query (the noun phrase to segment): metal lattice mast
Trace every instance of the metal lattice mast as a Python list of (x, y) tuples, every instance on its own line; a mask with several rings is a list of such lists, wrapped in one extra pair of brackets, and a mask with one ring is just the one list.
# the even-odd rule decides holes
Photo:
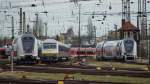
[(23, 14), (23, 32), (24, 34), (27, 30), (26, 29), (26, 16), (24, 11)]
[(142, 31), (140, 32), (141, 34), (141, 40), (147, 39), (145, 38), (147, 34), (146, 29), (147, 31), (147, 17), (146, 4), (146, 0), (138, 0), (138, 24), (137, 22), (138, 28)]
[(126, 21), (124, 22), (130, 21), (130, 0), (122, 0), (122, 20)]
[[(120, 39), (122, 39), (126, 37), (129, 37), (129, 35), (123, 32), (125, 32), (124, 28), (125, 29), (129, 29), (124, 27), (128, 27), (124, 25), (128, 25), (126, 23), (131, 23), (130, 19), (131, 21), (130, 17), (131, 19), (130, 14), (130, 0), (122, 0), (122, 29), (120, 35)], [(130, 25), (131, 25), (132, 24), (130, 24)]]
[(22, 26), (23, 28), (22, 21), (22, 8), (20, 8), (20, 21), (19, 30), (19, 34), (22, 34), (22, 29), (23, 31)]
[(146, 41), (147, 33), (147, 17), (146, 4), (146, 0), (138, 0), (138, 11), (137, 22), (137, 26), (140, 30), (140, 51), (139, 52), (140, 56), (144, 55), (142, 54), (143, 50), (142, 46), (143, 47), (142, 45), (145, 43), (143, 43), (145, 39)]

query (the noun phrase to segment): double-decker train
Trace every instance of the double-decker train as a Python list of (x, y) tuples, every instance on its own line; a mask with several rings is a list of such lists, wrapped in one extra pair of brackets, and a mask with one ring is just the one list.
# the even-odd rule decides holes
[(43, 41), (42, 42), (40, 50), (40, 60), (43, 62), (52, 62), (63, 61), (67, 61), (68, 59), (68, 57), (69, 53), (68, 55), (69, 49), (70, 47), (67, 45), (63, 43), (57, 41), (53, 39), (47, 39)]
[(96, 47), (97, 51), (97, 56), (95, 57), (99, 60), (104, 59), (117, 59), (127, 61), (135, 61), (135, 60), (137, 57), (137, 45), (135, 40), (130, 38), (128, 38), (121, 40), (109, 41), (105, 41), (98, 43)]
[(12, 45), (13, 43), (14, 57), (14, 62), (19, 63), (36, 63), (39, 58), (38, 55), (38, 41), (34, 35), (30, 33), (27, 33), (23, 34), (14, 39)]

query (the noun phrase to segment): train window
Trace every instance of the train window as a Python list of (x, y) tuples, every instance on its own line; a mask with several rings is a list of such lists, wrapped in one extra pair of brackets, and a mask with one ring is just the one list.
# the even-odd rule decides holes
[(49, 45), (44, 44), (43, 47), (45, 49), (49, 49)]
[(59, 51), (69, 51), (69, 48), (65, 47), (66, 46), (59, 45)]
[(87, 52), (83, 51), (77, 51), (77, 54), (85, 54)]
[(70, 51), (70, 53), (75, 53), (75, 51)]
[(94, 54), (94, 51), (87, 51), (87, 54)]
[(56, 43), (44, 43), (43, 46), (44, 49), (56, 49)]

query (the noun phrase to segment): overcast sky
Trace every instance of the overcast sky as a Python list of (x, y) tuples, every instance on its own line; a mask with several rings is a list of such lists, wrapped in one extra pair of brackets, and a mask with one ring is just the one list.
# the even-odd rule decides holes
[[(73, 3), (74, 2), (69, 2), (69, 0), (0, 0), (0, 17), (1, 15), (0, 22), (0, 26), (1, 36), (9, 33), (10, 35), (10, 28), (6, 28), (9, 27), (11, 27), (10, 17), (5, 16), (7, 15), (11, 15), (14, 16), (15, 20), (15, 25), (16, 33), (19, 27), (19, 16), (18, 11), (19, 13), (19, 8), (22, 7), (23, 9), (24, 12), (25, 10), (27, 17), (26, 18), (27, 23), (32, 27), (33, 23), (31, 21), (35, 20), (35, 13), (38, 13), (41, 18), (42, 18), (43, 22), (47, 22), (48, 24), (48, 35), (51, 36), (61, 33), (66, 32), (67, 29), (71, 26), (72, 26), (75, 33), (76, 35), (78, 32), (78, 6)], [(88, 1), (82, 1), (78, 3), (81, 4), (81, 34), (86, 34), (87, 30), (86, 28), (87, 22), (87, 20), (90, 15), (87, 14), (96, 13), (101, 13), (106, 11), (108, 13), (112, 13), (115, 15), (107, 15), (105, 21), (96, 21), (98, 20), (102, 20), (104, 16), (100, 15), (96, 15), (94, 19), (92, 20), (97, 29), (96, 35), (99, 36), (104, 35), (107, 31), (112, 30), (114, 30), (114, 24), (116, 24), (118, 25), (118, 29), (121, 25), (121, 15), (117, 15), (113, 13), (117, 13), (121, 12), (121, 1), (123, 0), (101, 0), (102, 2), (103, 3), (99, 3), (99, 1), (100, 0), (92, 0)], [(134, 2), (135, 3), (131, 4), (131, 11), (137, 12), (137, 1), (139, 0), (130, 0)], [(136, 25), (136, 15), (131, 15), (132, 17), (131, 16), (132, 23)], [(31, 4), (35, 4), (38, 6), (36, 7), (31, 7)], [(42, 11), (48, 11), (48, 14), (41, 13), (39, 12), (44, 12)], [(113, 7), (112, 8), (110, 11), (109, 6)], [(4, 11), (9, 11), (7, 12), (2, 12)], [(98, 3), (101, 5), (97, 5)]]

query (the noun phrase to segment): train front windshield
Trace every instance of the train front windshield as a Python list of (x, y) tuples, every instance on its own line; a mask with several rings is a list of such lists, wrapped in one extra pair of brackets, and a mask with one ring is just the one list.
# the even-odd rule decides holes
[(43, 45), (43, 49), (56, 49), (56, 43), (44, 43)]
[(27, 53), (32, 53), (34, 46), (34, 38), (30, 37), (24, 37), (23, 39), (22, 37), (23, 48), (26, 54)]
[(127, 52), (132, 52), (133, 51), (134, 43), (132, 40), (125, 40), (124, 43), (125, 48)]

